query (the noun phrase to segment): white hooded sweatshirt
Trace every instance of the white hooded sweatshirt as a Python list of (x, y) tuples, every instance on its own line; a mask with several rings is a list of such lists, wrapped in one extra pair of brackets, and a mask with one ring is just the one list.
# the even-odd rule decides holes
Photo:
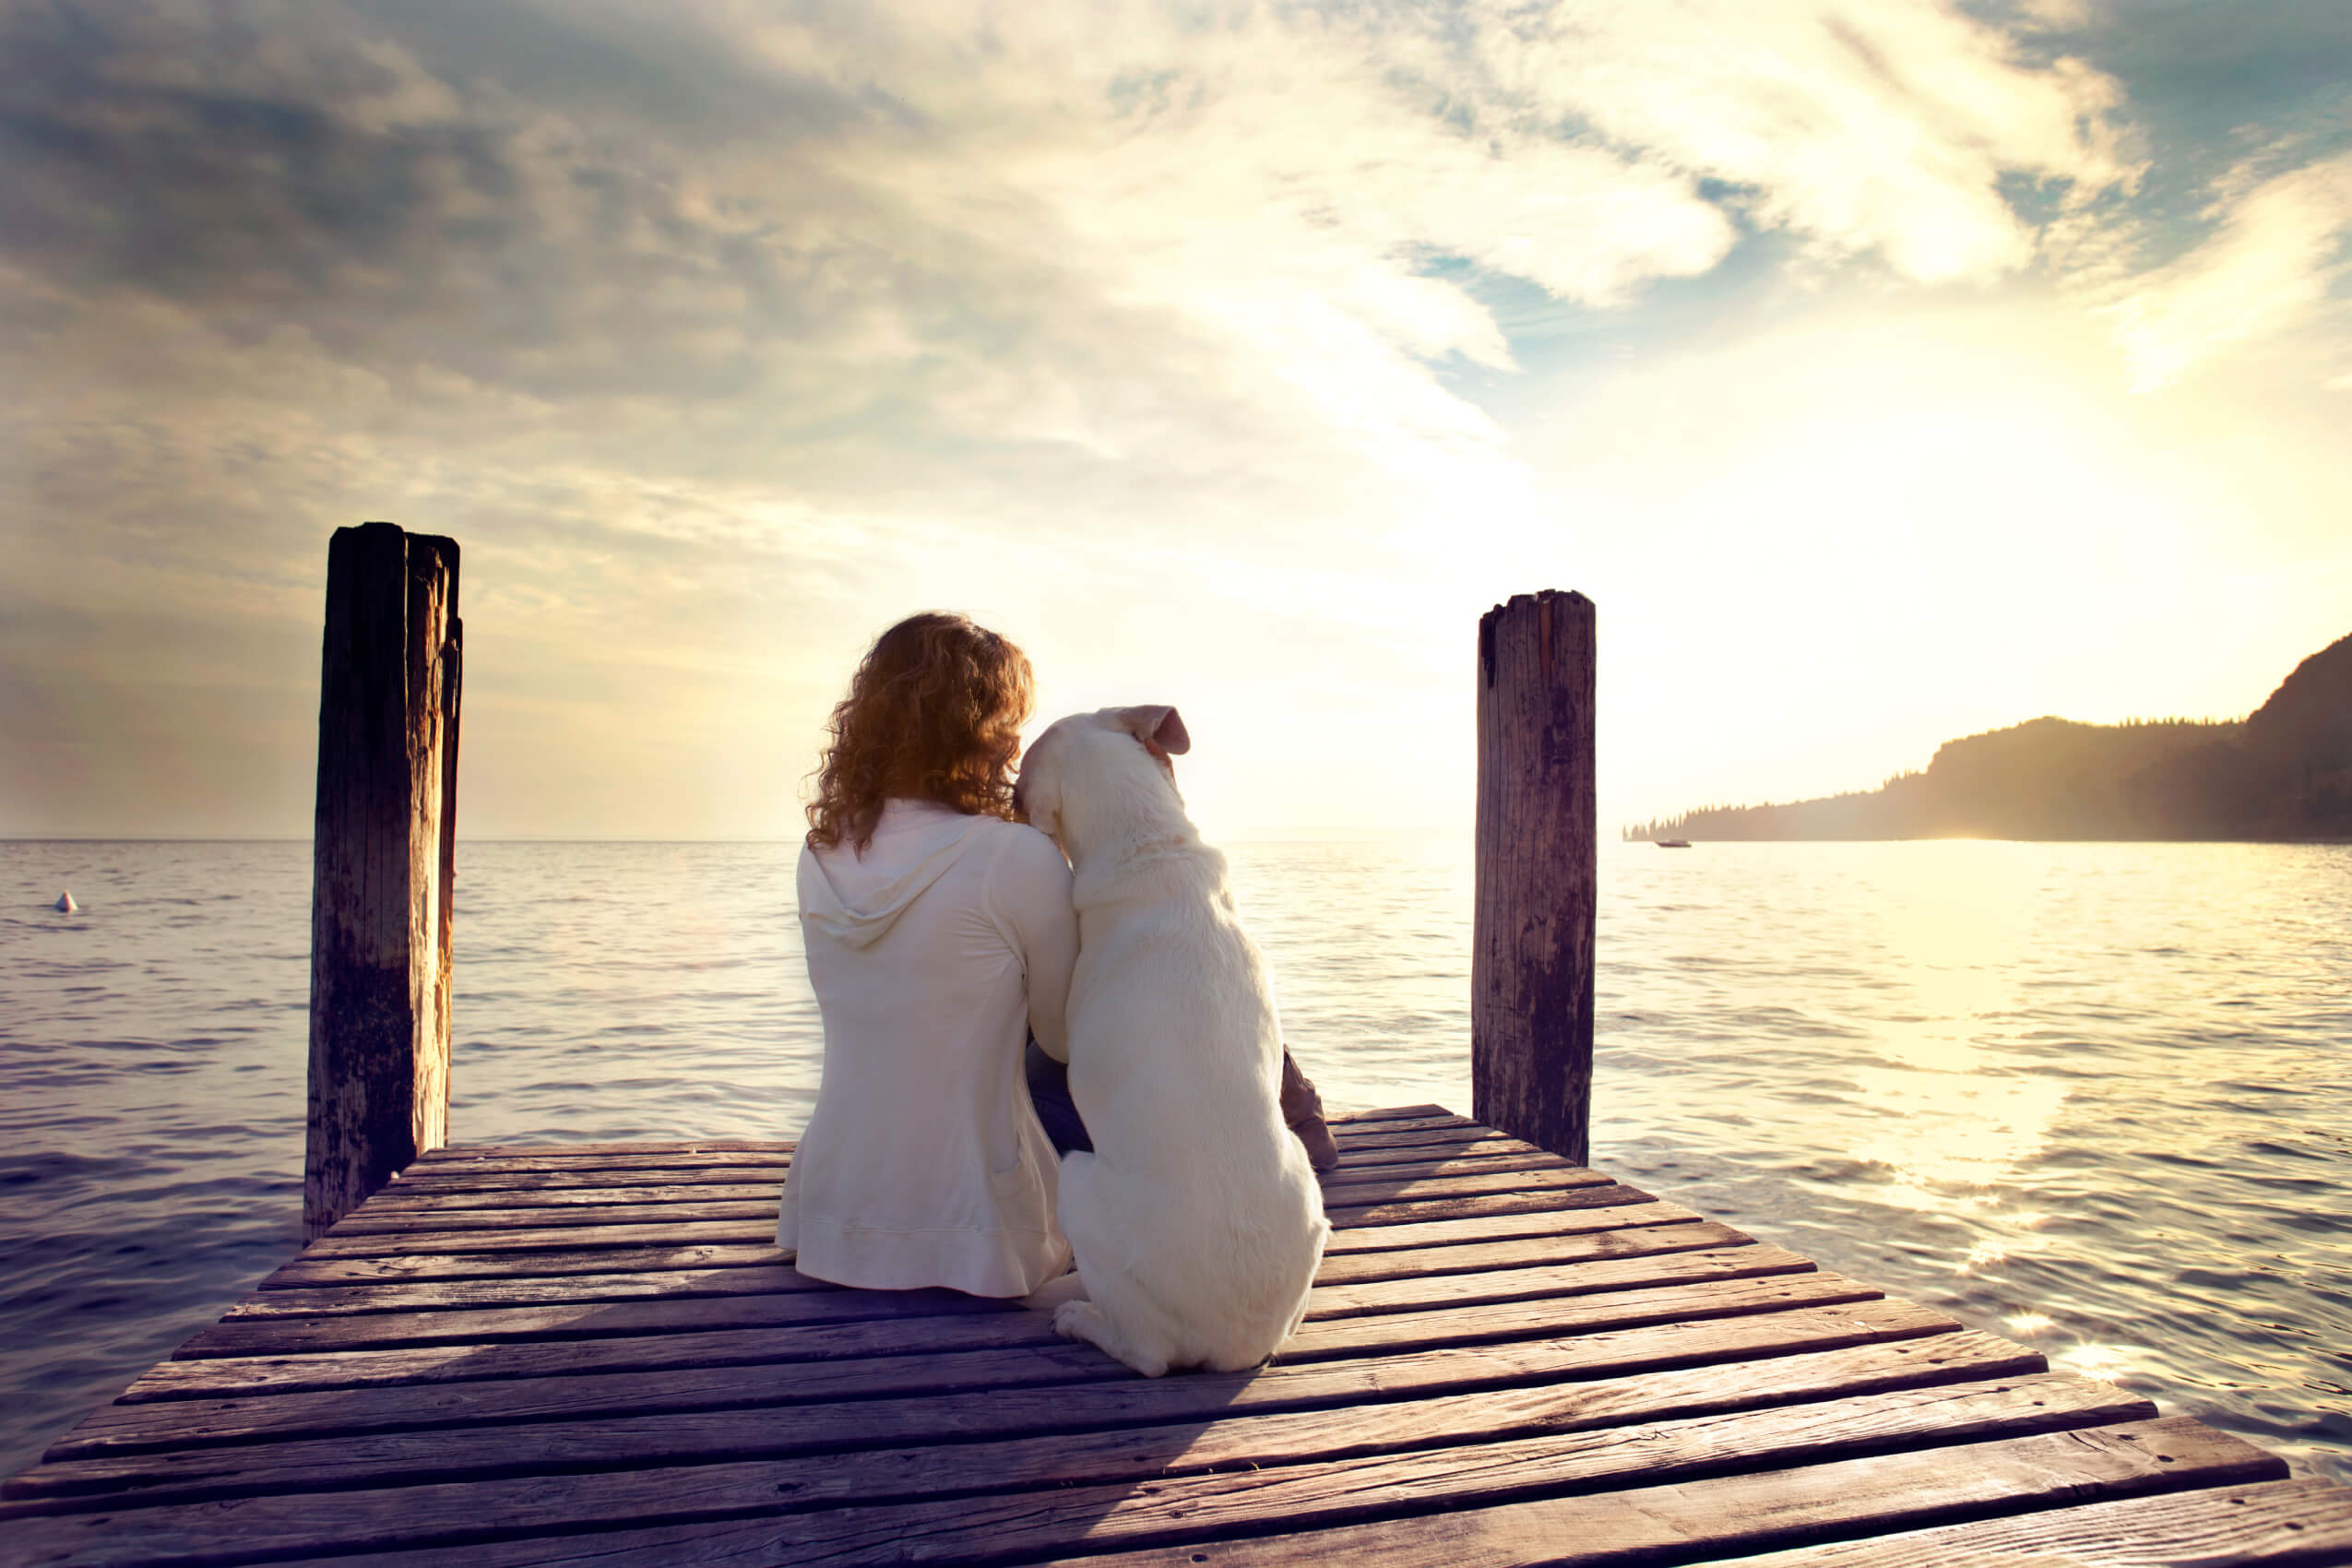
[(1068, 866), (1051, 840), (1032, 827), (921, 802), (889, 800), (866, 850), (802, 849), (796, 883), (809, 974), (824, 1021), (825, 1052), (819, 1097), (785, 1182), (777, 1239), (803, 1274), (846, 1285), (888, 1289), (943, 1286), (990, 1298), (1024, 1295), (1069, 1267), (1071, 1253), (1053, 1218), (1057, 1158), (1030, 1105), (1022, 1061), (1028, 1032), (1056, 1059), (1064, 1058), (1063, 1009), (1078, 942)]

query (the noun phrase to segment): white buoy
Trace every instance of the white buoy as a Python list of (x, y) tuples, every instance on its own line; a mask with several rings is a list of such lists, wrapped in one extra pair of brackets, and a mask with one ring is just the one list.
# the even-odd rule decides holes
[(62, 893), (53, 908), (60, 912), (70, 913), (77, 912), (80, 907), (73, 898), (69, 890)]

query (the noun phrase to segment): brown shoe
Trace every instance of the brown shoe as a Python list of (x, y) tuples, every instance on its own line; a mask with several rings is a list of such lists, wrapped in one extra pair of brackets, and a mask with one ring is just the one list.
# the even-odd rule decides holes
[(1285, 1045), (1279, 1106), (1289, 1130), (1301, 1140), (1313, 1168), (1319, 1172), (1332, 1170), (1339, 1161), (1339, 1151), (1323, 1114), (1319, 1093), (1300, 1069)]

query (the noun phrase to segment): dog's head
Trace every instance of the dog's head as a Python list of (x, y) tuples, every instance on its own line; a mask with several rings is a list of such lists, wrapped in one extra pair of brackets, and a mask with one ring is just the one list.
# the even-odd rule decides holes
[(1014, 791), (1014, 806), (1022, 818), (1070, 849), (1064, 836), (1065, 803), (1075, 791), (1116, 788), (1118, 780), (1148, 780), (1154, 769), (1173, 788), (1172, 756), (1189, 751), (1189, 735), (1175, 707), (1164, 705), (1143, 705), (1068, 716), (1051, 725), (1026, 752)]

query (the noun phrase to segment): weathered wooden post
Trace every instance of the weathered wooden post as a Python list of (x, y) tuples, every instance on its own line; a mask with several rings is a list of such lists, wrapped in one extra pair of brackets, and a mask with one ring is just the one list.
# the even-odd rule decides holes
[(1594, 720), (1596, 647), (1594, 603), (1579, 593), (1549, 590), (1513, 598), (1480, 618), (1479, 639), (1478, 775), (1471, 1021), (1474, 1119), (1581, 1163), (1587, 1163), (1592, 1063), (1597, 860)]
[(326, 603), (316, 802), (304, 1230), (315, 1239), (423, 1151), (446, 1143), (454, 832), (460, 678), (457, 543), (446, 538), (410, 534), (388, 522), (337, 529), (330, 543)]

